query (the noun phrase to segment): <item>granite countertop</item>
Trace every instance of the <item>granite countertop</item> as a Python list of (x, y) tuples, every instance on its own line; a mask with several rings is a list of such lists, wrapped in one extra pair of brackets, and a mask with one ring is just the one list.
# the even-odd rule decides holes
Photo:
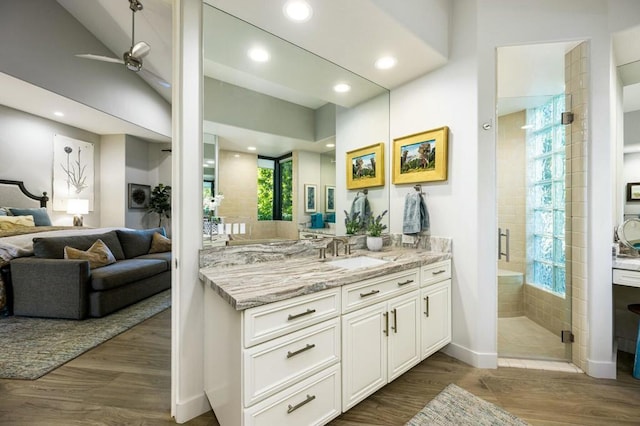
[[(345, 285), (359, 281), (422, 266), (451, 258), (451, 253), (447, 252), (417, 251), (413, 249), (393, 248), (389, 247), (377, 253), (365, 250), (356, 250), (351, 255), (334, 257), (327, 254), (326, 260), (315, 257), (300, 257), (279, 261), (274, 261), (231, 266), (209, 266), (200, 269), (200, 278), (233, 307), (237, 310), (241, 310)], [(388, 260), (386, 263), (376, 266), (349, 270), (329, 265), (329, 261), (364, 256)]]
[(640, 271), (640, 257), (615, 257), (613, 259), (612, 266), (614, 269), (618, 269), (634, 271)]

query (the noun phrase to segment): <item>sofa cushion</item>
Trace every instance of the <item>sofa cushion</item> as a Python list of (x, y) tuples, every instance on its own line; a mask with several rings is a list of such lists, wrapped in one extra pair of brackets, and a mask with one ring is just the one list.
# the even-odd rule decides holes
[(104, 267), (96, 269), (91, 271), (91, 286), (93, 290), (100, 291), (107, 290), (115, 288), (150, 277), (168, 270), (167, 264), (164, 260), (154, 259), (125, 259)]
[(151, 253), (139, 256), (134, 259), (156, 259), (163, 260), (168, 263), (167, 264), (169, 269), (171, 266), (172, 257), (172, 253), (170, 252), (162, 252), (158, 253)]
[(153, 234), (157, 232), (164, 236), (166, 235), (164, 229), (165, 228), (155, 228), (142, 230), (124, 229), (120, 229), (116, 230), (119, 239), (126, 259), (131, 259), (149, 252), (151, 245)]
[(157, 232), (155, 232), (152, 237), (151, 245), (148, 253), (151, 254), (155, 253), (170, 252), (171, 250), (171, 240), (165, 236)]
[(68, 246), (64, 246), (64, 259), (73, 259), (88, 260), (91, 269), (99, 268), (116, 262), (115, 257), (103, 241), (98, 238), (95, 243), (86, 251), (81, 250)]
[(90, 248), (97, 239), (101, 239), (107, 246), (117, 260), (121, 260), (125, 258), (123, 250), (115, 230), (101, 234), (79, 235), (60, 237), (37, 237), (33, 239), (34, 256), (41, 258), (64, 259), (64, 247), (69, 246), (81, 250), (86, 250)]

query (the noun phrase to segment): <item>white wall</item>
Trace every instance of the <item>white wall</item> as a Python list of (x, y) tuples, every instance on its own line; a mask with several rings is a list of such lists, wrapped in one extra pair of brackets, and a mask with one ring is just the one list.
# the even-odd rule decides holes
[(316, 212), (323, 212), (323, 190), (321, 184), (321, 154), (307, 151), (297, 151), (297, 158), (298, 164), (296, 165), (298, 174), (297, 183), (297, 190), (294, 190), (297, 197), (297, 216), (293, 218), (299, 223), (305, 223), (310, 221), (311, 212), (305, 212), (305, 208), (304, 197), (305, 193), (304, 184), (312, 184), (316, 185)]
[(127, 204), (125, 188), (126, 188), (126, 175), (124, 169), (126, 162), (126, 135), (106, 135), (101, 138), (101, 147), (100, 151), (101, 165), (101, 201), (100, 220), (101, 226), (108, 227), (125, 226)]
[(53, 138), (55, 134), (63, 135), (71, 138), (94, 143), (95, 191), (94, 211), (84, 216), (84, 226), (100, 226), (100, 220), (99, 213), (101, 209), (100, 196), (100, 136), (90, 132), (36, 116), (4, 106), (0, 106), (0, 145), (2, 152), (0, 156), (0, 178), (5, 179), (24, 181), (26, 187), (32, 194), (40, 195), (46, 191), (50, 199), (48, 211), (54, 225), (72, 226), (72, 217), (64, 212), (55, 212), (51, 210), (53, 196), (52, 187), (53, 161)]
[(625, 194), (624, 201), (625, 199), (624, 214), (627, 215), (640, 215), (640, 202), (626, 202), (626, 184), (629, 182), (640, 182), (640, 152), (624, 154), (623, 183), (623, 188), (625, 188)]

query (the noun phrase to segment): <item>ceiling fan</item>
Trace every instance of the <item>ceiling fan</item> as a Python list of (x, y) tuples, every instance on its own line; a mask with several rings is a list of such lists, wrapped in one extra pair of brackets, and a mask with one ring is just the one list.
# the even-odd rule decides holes
[(81, 58), (114, 63), (124, 64), (126, 68), (134, 72), (142, 72), (150, 76), (160, 85), (167, 88), (172, 85), (159, 76), (143, 68), (143, 58), (149, 54), (151, 48), (146, 42), (142, 41), (135, 43), (135, 13), (143, 9), (142, 3), (138, 0), (129, 0), (130, 5), (129, 7), (132, 12), (132, 40), (130, 49), (124, 52), (122, 59), (92, 54), (78, 54), (74, 55)]

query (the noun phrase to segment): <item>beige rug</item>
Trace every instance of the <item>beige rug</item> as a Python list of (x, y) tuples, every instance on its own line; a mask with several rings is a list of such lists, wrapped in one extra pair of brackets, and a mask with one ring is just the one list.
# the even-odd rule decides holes
[(415, 416), (404, 426), (512, 426), (525, 426), (529, 424), (514, 415), (495, 405), (475, 396), (454, 384), (450, 384), (431, 401)]

